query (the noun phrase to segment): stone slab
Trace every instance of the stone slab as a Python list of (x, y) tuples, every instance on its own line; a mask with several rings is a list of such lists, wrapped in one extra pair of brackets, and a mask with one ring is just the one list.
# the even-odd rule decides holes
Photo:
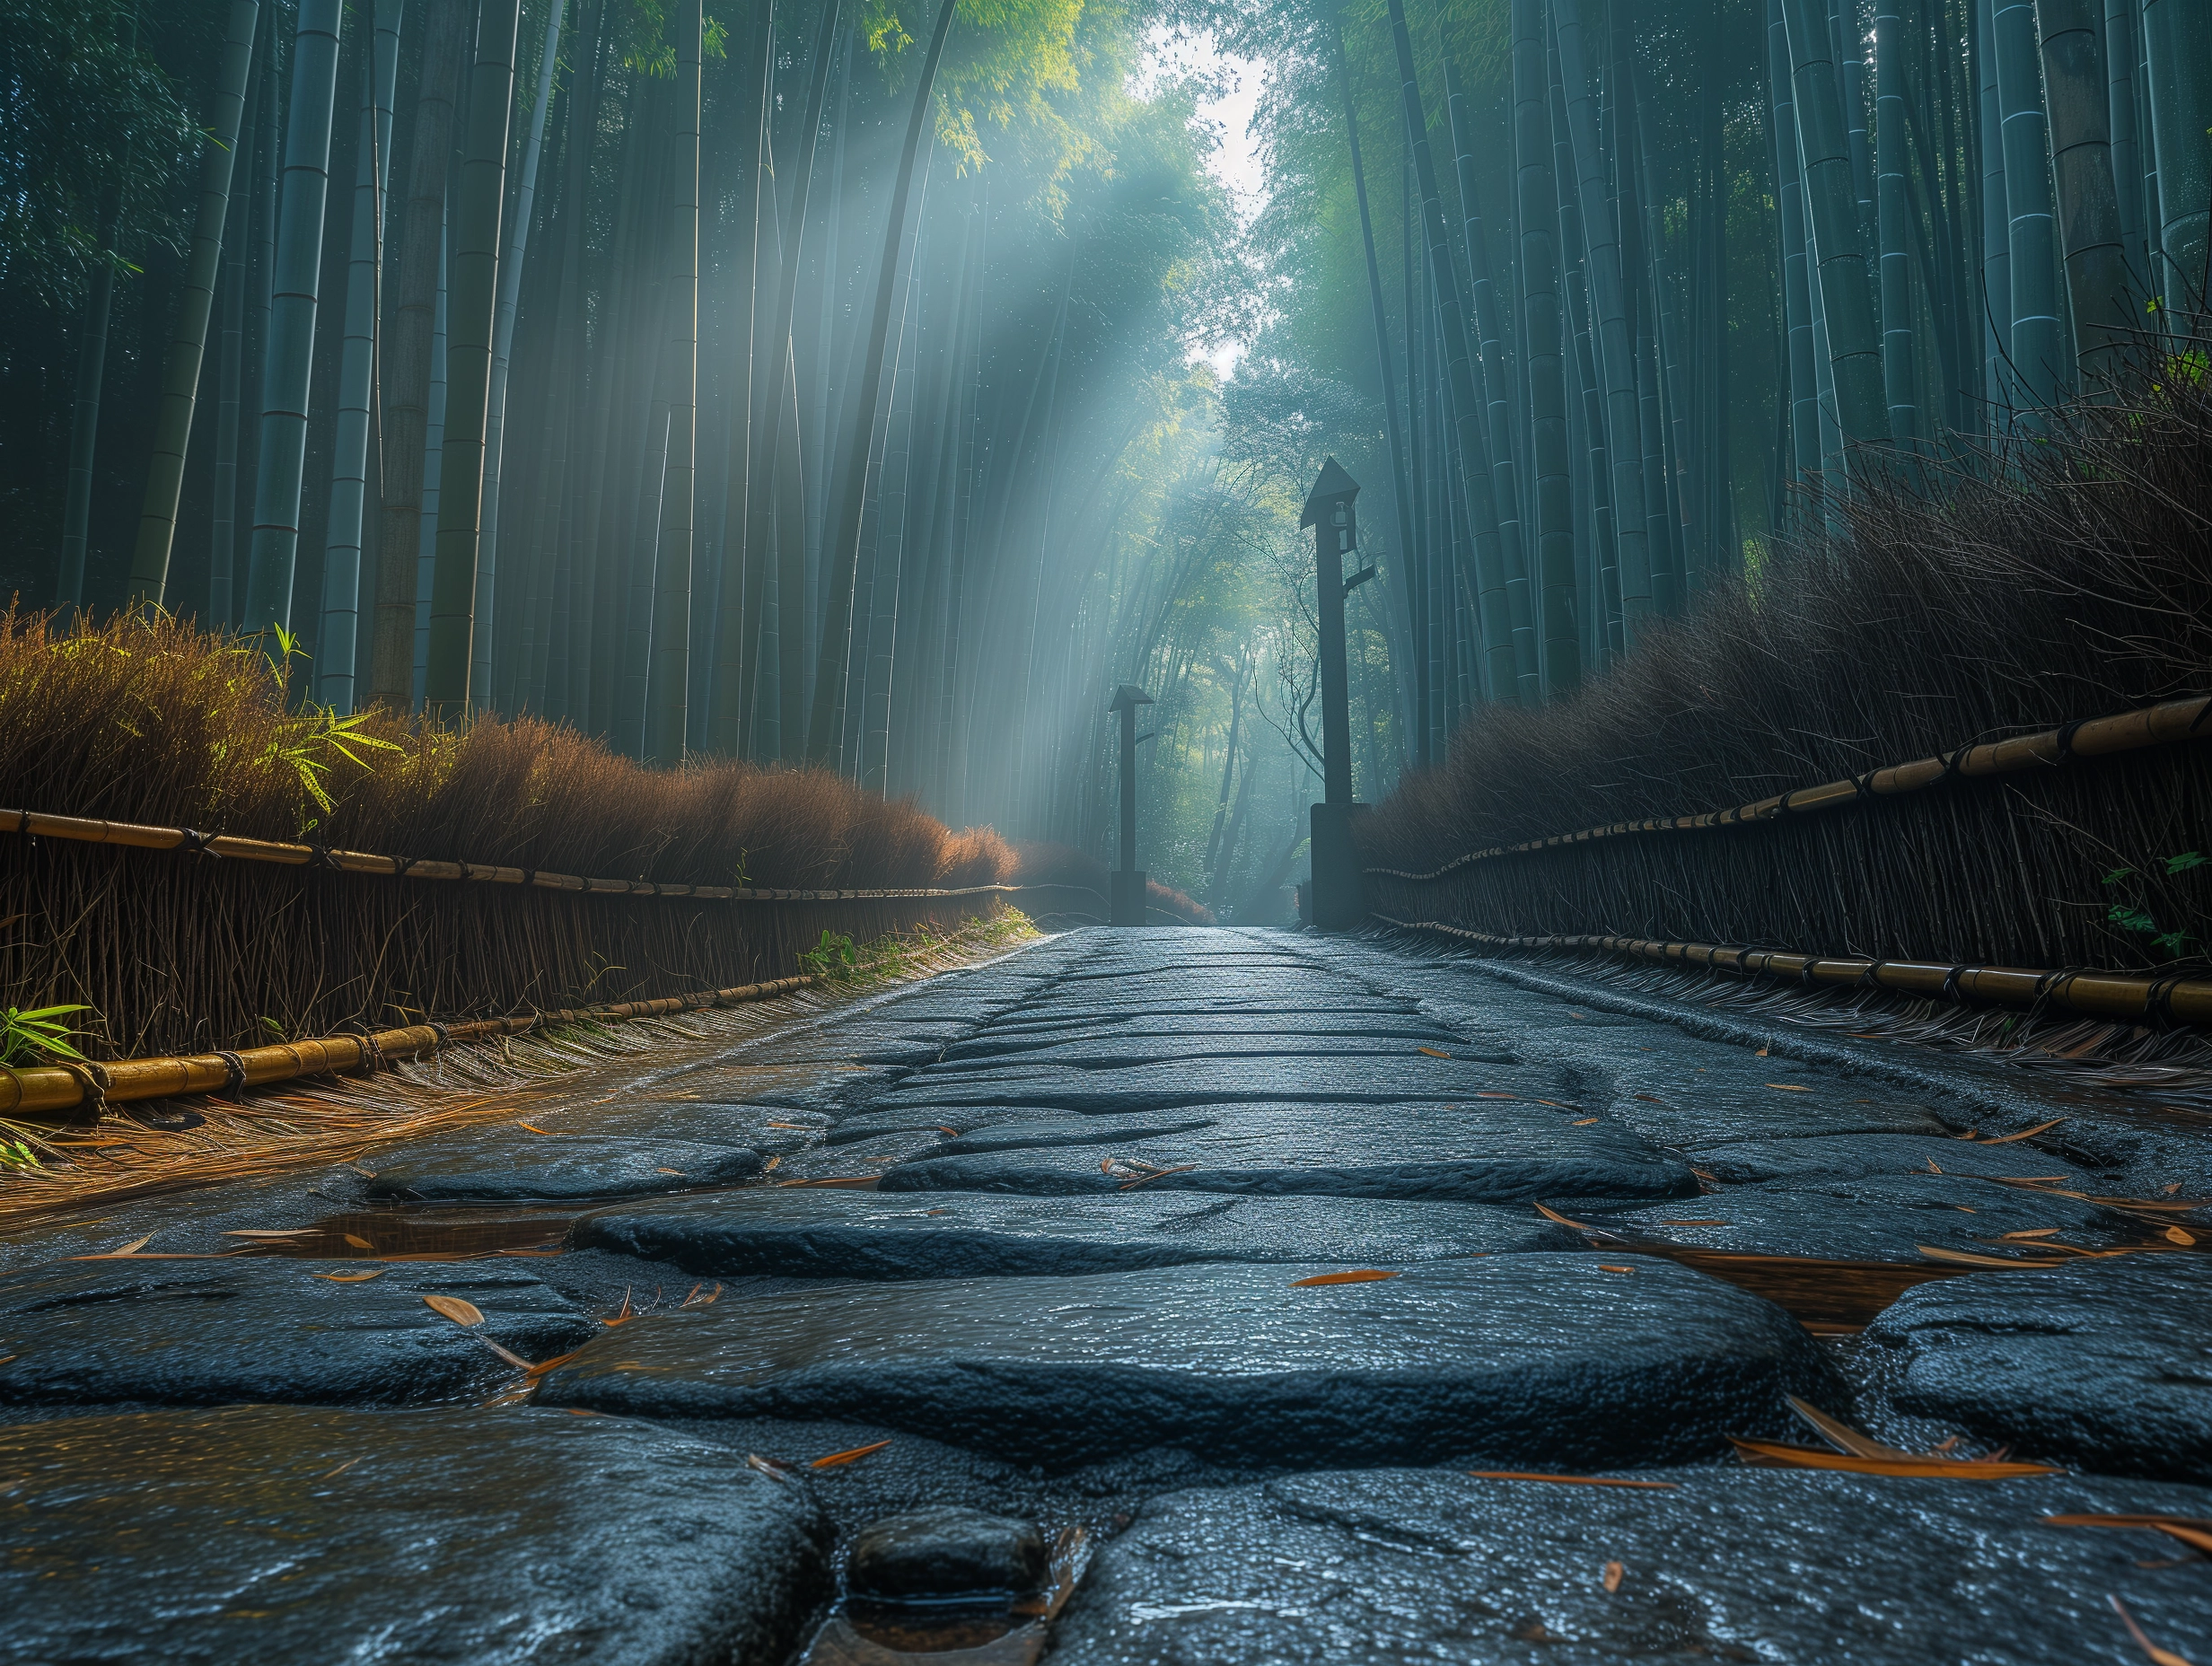
[(730, 1184), (759, 1176), (766, 1160), (752, 1148), (668, 1138), (540, 1135), (508, 1128), (496, 1141), (464, 1136), (410, 1144), (386, 1157), (370, 1159), (376, 1166), (365, 1190), (373, 1199), (406, 1202), (503, 1202), (583, 1200), (666, 1192)]
[[(1188, 1134), (1132, 1142), (1123, 1148), (1064, 1147), (921, 1159), (886, 1168), (881, 1184), (886, 1192), (991, 1191), (1038, 1194), (1122, 1194), (1138, 1162), (1166, 1172), (1143, 1188), (1276, 1195), (1304, 1194), (1490, 1203), (1559, 1199), (1644, 1199), (1695, 1196), (1698, 1184), (1686, 1165), (1602, 1119), (1581, 1127), (1568, 1111), (1522, 1101), (1457, 1107), (1400, 1107), (1385, 1111), (1343, 1106), (1220, 1106), (1212, 1127)], [(1102, 1172), (1102, 1160), (1124, 1165)]]
[(1607, 1110), (1655, 1143), (1696, 1152), (1740, 1141), (1873, 1134), (1900, 1134), (1941, 1136), (1950, 1131), (1930, 1106), (1887, 1083), (1848, 1081), (1812, 1073), (1786, 1060), (1751, 1061), (1773, 1068), (1749, 1074), (1732, 1056), (1733, 1070), (1699, 1074), (1686, 1065), (1680, 1073), (1647, 1074), (1644, 1070), (1619, 1076)]
[(1850, 1177), (1802, 1178), (1730, 1188), (1682, 1204), (1591, 1214), (1584, 1219), (1629, 1236), (1727, 1250), (1841, 1260), (1911, 1262), (1925, 1260), (1916, 1246), (1927, 1244), (1972, 1254), (2035, 1257), (2034, 1240), (2003, 1241), (2006, 1233), (2057, 1228), (2061, 1241), (2086, 1249), (2107, 1249), (2136, 1241), (2150, 1230), (2094, 1203), (2047, 1195), (1967, 1175), (1933, 1174), (1924, 1171)]
[[(480, 1392), (515, 1377), (487, 1341), (535, 1362), (574, 1349), (599, 1333), (598, 1324), (515, 1262), (391, 1263), (251, 1258), (173, 1260), (147, 1258), (48, 1263), (0, 1278), (0, 1403), (17, 1405), (209, 1405), (237, 1401), (316, 1402), (391, 1407)], [(431, 1310), (426, 1293), (465, 1300), (485, 1314), (483, 1325), (465, 1328)], [(374, 1278), (344, 1283), (315, 1275), (373, 1272)]]
[(1312, 1104), (1421, 1104), (1455, 1102), (1491, 1092), (1553, 1099), (1570, 1098), (1557, 1073), (1514, 1068), (1467, 1057), (1425, 1057), (1409, 1048), (1405, 1057), (1249, 1059), (1162, 1063), (1100, 1070), (1016, 1065), (988, 1070), (917, 1073), (884, 1098), (882, 1109), (989, 1106), (1130, 1113), (1207, 1104), (1296, 1101)]
[(645, 1425), (525, 1410), (384, 1413), (255, 1407), (224, 1411), (69, 1418), (0, 1429), (0, 1609), (7, 1617), (0, 1659), (130, 1666), (326, 1666), (334, 1662), (536, 1666), (590, 1661), (595, 1666), (777, 1666), (829, 1583), (824, 1524), (805, 1489), (749, 1470), (741, 1453)]
[(2102, 1259), (2052, 1272), (1980, 1274), (1916, 1287), (1879, 1316), (1865, 1338), (1902, 1351), (1904, 1370), (1889, 1391), (1899, 1410), (1954, 1423), (1993, 1444), (2011, 1444), (2023, 1453), (2102, 1473), (2212, 1483), (2212, 1255), (2176, 1252)]
[(2069, 1665), (2143, 1660), (2107, 1599), (2119, 1597), (2154, 1641), (2194, 1654), (2212, 1630), (2212, 1583), (2202, 1565), (2144, 1567), (2180, 1548), (2156, 1533), (2046, 1526), (2041, 1517), (2059, 1513), (2212, 1513), (2212, 1494), (2199, 1488), (2056, 1477), (1992, 1485), (1717, 1468), (1638, 1473), (1661, 1487), (1584, 1486), (1479, 1479), (1425, 1469), (1308, 1474), (1253, 1486), (1155, 1498), (1128, 1530), (1105, 1542), (1054, 1632), (1054, 1666), (1397, 1666), (1415, 1660), (1471, 1666), (1588, 1666), (1643, 1660), (1770, 1662), (1775, 1666)]
[(762, 1275), (875, 1280), (1061, 1276), (1216, 1261), (1290, 1262), (1372, 1260), (1388, 1266), (1493, 1254), (1580, 1250), (1582, 1237), (1529, 1211), (1458, 1203), (1409, 1204), (1361, 1198), (1223, 1197), (1200, 1198), (1149, 1188), (1117, 1197), (1037, 1199), (977, 1193), (933, 1198), (838, 1189), (757, 1189), (669, 1199), (604, 1211), (576, 1223), (569, 1241), (578, 1250), (601, 1250), (666, 1263), (703, 1278)]
[(1617, 1273), (1587, 1254), (1537, 1254), (1409, 1266), (1385, 1280), (1298, 1288), (1296, 1279), (1344, 1270), (1334, 1265), (1204, 1266), (1064, 1278), (947, 1280), (919, 1285), (846, 1286), (739, 1301), (638, 1320), (597, 1341), (542, 1381), (539, 1400), (637, 1417), (856, 1417), (1021, 1460), (1065, 1467), (1141, 1447), (1180, 1447), (1205, 1459), (1289, 1465), (1467, 1461), (1498, 1467), (1655, 1463), (1719, 1457), (1730, 1434), (1786, 1429), (1787, 1392), (1840, 1407), (1848, 1394), (1813, 1338), (1777, 1307), (1683, 1267), (1661, 1263)]
[(949, 1050), (944, 1061), (928, 1065), (916, 1080), (939, 1082), (1014, 1069), (1132, 1070), (1146, 1066), (1189, 1062), (1211, 1071), (1217, 1061), (1367, 1060), (1401, 1060), (1425, 1044), (1451, 1052), (1456, 1060), (1509, 1065), (1518, 1062), (1511, 1052), (1493, 1043), (1476, 1045), (1448, 1035), (1380, 1036), (1353, 1032), (1316, 1033), (1283, 1029), (1257, 1031), (1181, 1034), (1150, 1031), (1096, 1034), (1084, 1039), (1014, 1043), (989, 1035)]
[(1696, 1150), (1691, 1159), (1697, 1168), (1727, 1186), (1804, 1178), (1846, 1178), (1928, 1172), (1931, 1162), (1944, 1172), (1988, 1178), (2042, 1176), (2068, 1189), (2098, 1189), (2088, 1172), (2023, 1144), (1997, 1144), (1924, 1135), (1856, 1134), (1747, 1141)]

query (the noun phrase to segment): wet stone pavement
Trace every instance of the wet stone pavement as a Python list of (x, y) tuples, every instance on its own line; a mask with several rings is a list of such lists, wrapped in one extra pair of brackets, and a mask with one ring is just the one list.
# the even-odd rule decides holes
[[(1085, 930), (818, 1015), (633, 1084), (393, 1147), (364, 1162), (134, 1206), (0, 1247), (0, 1661), (1122, 1663), (1741, 1662), (2027, 1664), (2149, 1660), (2129, 1627), (2184, 1660), (2212, 1661), (2212, 1121), (1919, 1049), (1748, 1023), (1647, 996), (1350, 940), (1274, 932)], [(1743, 1462), (1742, 1441), (1794, 1449), (1778, 1468)]]

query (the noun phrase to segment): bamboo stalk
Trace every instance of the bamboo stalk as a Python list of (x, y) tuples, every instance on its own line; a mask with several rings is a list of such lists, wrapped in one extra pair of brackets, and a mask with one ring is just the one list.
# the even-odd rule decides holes
[(1796, 951), (1747, 949), (1690, 942), (1646, 940), (1602, 935), (1502, 936), (1427, 921), (1404, 921), (1377, 914), (1368, 916), (1400, 929), (1426, 932), (1497, 948), (1602, 952), (1647, 961), (1706, 967), (1745, 975), (1771, 977), (1811, 986), (1874, 988), (1923, 997), (2031, 1008), (2047, 1004), (2115, 1020), (2162, 1018), (2179, 1022), (2212, 1023), (2212, 979), (2147, 977), (2101, 970), (2054, 970), (1904, 960), (1824, 956)]
[(647, 1019), (774, 998), (821, 982), (818, 976), (807, 974), (686, 996), (665, 997), (600, 1007), (441, 1024), (430, 1022), (358, 1035), (339, 1035), (221, 1053), (76, 1065), (0, 1068), (0, 1116), (72, 1109), (88, 1101), (132, 1102), (269, 1085), (295, 1079), (376, 1067), (387, 1060), (422, 1057), (458, 1043), (528, 1033), (556, 1025)]
[(1859, 802), (1868, 797), (1895, 796), (1924, 790), (1954, 775), (1976, 778), (2059, 766), (2071, 758), (2109, 756), (2212, 736), (2203, 725), (2212, 715), (2212, 696), (2191, 696), (2138, 709), (1870, 771), (1860, 776), (1795, 789), (1751, 803), (1691, 815), (1617, 823), (1466, 854), (1426, 873), (1376, 867), (1364, 872), (1414, 882), (1431, 881), (1480, 860), (1636, 833), (1701, 830), (1751, 822), (1767, 822)]

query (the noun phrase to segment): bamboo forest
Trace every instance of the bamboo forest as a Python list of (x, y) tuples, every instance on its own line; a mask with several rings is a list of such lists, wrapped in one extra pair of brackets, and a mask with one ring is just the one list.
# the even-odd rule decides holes
[(2212, 0), (0, 0), (0, 1660), (1210, 1666), (1637, 1659), (2206, 1666), (2212, 1583)]

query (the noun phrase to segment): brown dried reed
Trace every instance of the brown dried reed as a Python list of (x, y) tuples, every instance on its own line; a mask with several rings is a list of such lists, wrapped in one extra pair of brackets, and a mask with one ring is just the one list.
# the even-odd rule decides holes
[[(443, 728), (382, 712), (343, 722), (294, 702), (292, 662), (171, 619), (114, 618), (70, 626), (12, 608), (0, 615), (0, 805), (606, 878), (782, 888), (952, 888), (1005, 882), (1014, 869), (1011, 849), (989, 829), (954, 834), (908, 801), (882, 802), (831, 774), (711, 760), (667, 770), (643, 767), (570, 729), (524, 717)], [(866, 938), (926, 922), (944, 926), (989, 906), (988, 899), (777, 904), (600, 897), (349, 875), (0, 836), (0, 1005), (83, 1002), (99, 1014), (87, 1049), (98, 1057), (236, 1046), (412, 1014), (459, 1015), (620, 1001), (778, 976), (825, 931)]]
[[(1774, 548), (1746, 582), (1724, 589), (1572, 698), (1539, 711), (1488, 706), (1462, 726), (1443, 765), (1406, 777), (1362, 830), (1368, 864), (1425, 872), (1466, 852), (1605, 823), (1714, 810), (2022, 731), (2046, 729), (2212, 686), (2212, 399), (2199, 355), (2156, 363), (2120, 397), (2058, 411), (2047, 435), (1805, 508), (1816, 532)], [(1990, 781), (1953, 781), (1934, 791), (1815, 816), (1710, 831), (1641, 835), (1478, 862), (1426, 884), (1369, 876), (1369, 905), (1382, 913), (1508, 934), (1605, 934), (2031, 966), (2169, 967), (2199, 955), (2212, 930), (2212, 866), (2192, 865), (2212, 812), (2212, 752), (2187, 744)]]

